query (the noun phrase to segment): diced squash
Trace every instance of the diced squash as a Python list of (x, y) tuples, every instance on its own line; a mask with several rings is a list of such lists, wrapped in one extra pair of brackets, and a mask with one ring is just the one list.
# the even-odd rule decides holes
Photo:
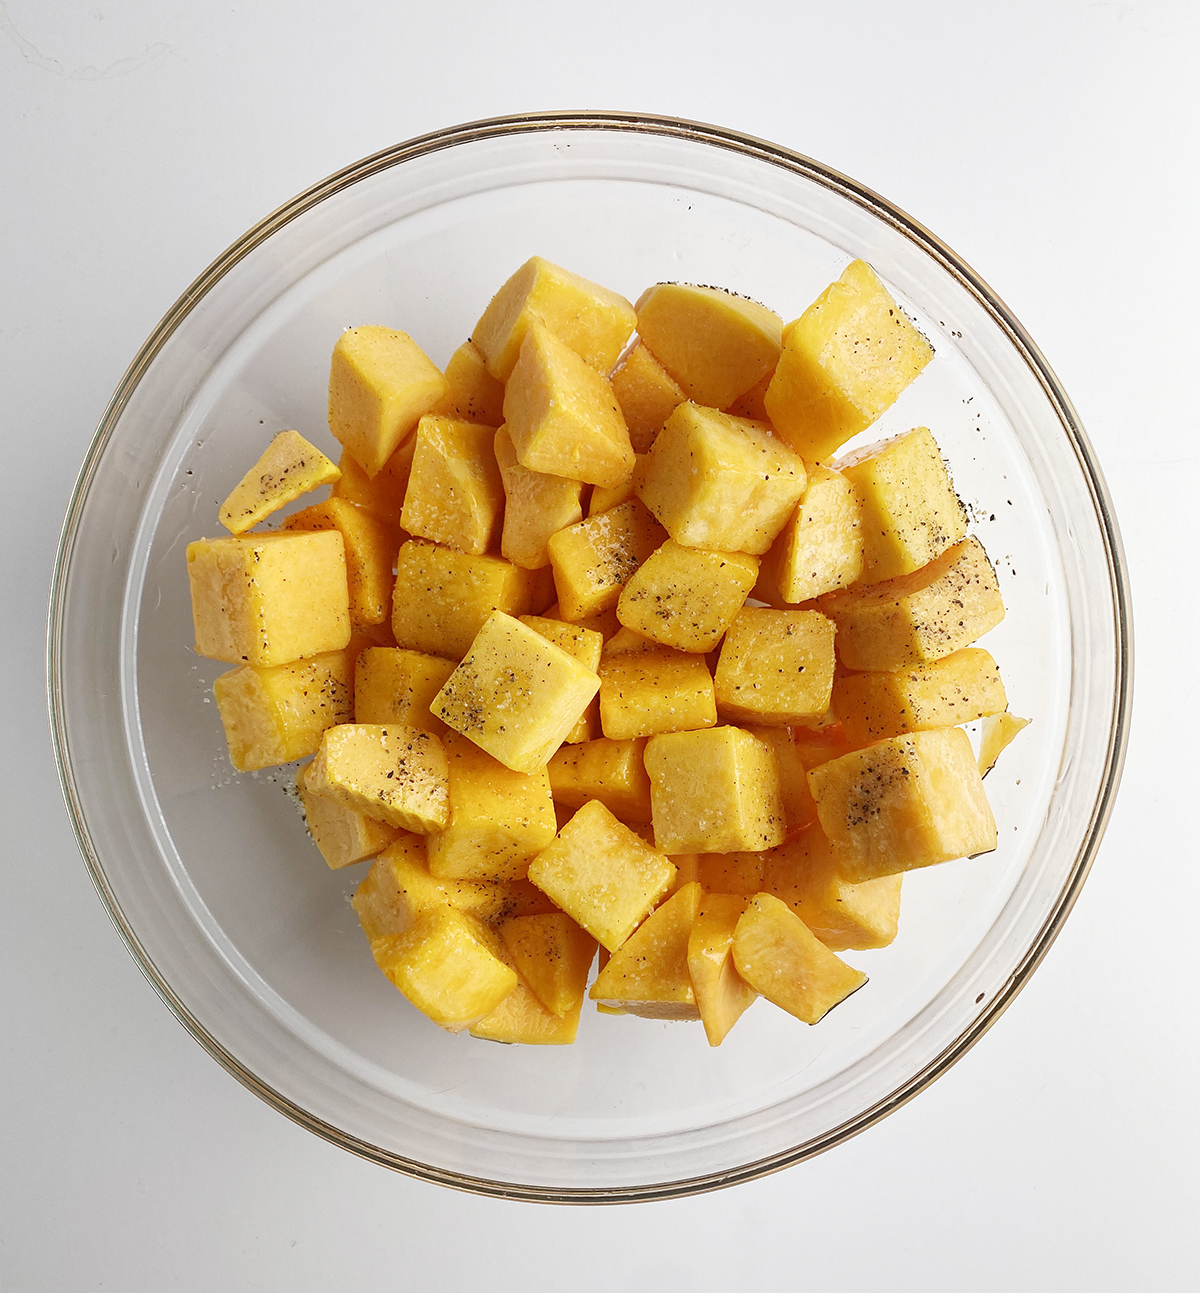
[(764, 554), (791, 516), (804, 491), (807, 477), (804, 462), (761, 423), (735, 418), (712, 409), (685, 402), (671, 414), (647, 456), (639, 476), (638, 495), (674, 540), (686, 546), (725, 552)]
[(444, 723), (430, 712), (430, 705), (454, 669), (454, 662), (419, 652), (395, 648), (370, 647), (362, 651), (356, 663), (354, 697), (354, 721), (369, 724), (404, 724), (442, 735), (447, 731)]
[(766, 410), (776, 432), (808, 461), (824, 461), (847, 440), (873, 423), (934, 357), (931, 349), (865, 261), (855, 260), (791, 326), (765, 397)]
[(636, 454), (634, 468), (625, 480), (612, 487), (593, 486), (588, 505), (588, 517), (596, 516), (636, 497), (636, 491), (646, 459), (646, 454)]
[(410, 831), (425, 833), (444, 827), (449, 817), (447, 759), (437, 736), (406, 725), (374, 725), (346, 724), (327, 730), (307, 778), (312, 792), (330, 797), (349, 808)]
[(548, 768), (551, 790), (555, 802), (576, 810), (590, 800), (599, 800), (617, 817), (626, 823), (645, 823), (651, 821), (650, 784), (643, 763), (645, 739), (614, 739), (602, 738), (575, 745), (562, 747), (551, 758)]
[(867, 982), (867, 975), (847, 965), (821, 943), (796, 914), (777, 897), (764, 893), (753, 897), (738, 922), (733, 941), (733, 958), (738, 973), (750, 987), (779, 1007), (808, 1024), (816, 1024), (835, 1006)]
[(843, 875), (851, 881), (861, 881), (992, 850), (997, 846), (996, 827), (968, 736), (961, 728), (951, 727), (890, 738), (811, 769), (809, 779), (821, 825)]
[(502, 895), (501, 905), (495, 916), (488, 919), (500, 922), (518, 916), (550, 914), (559, 910), (556, 904), (545, 894), (527, 879), (523, 878), (496, 886)]
[[(604, 639), (598, 631), (579, 625), (537, 616), (520, 616), (521, 621), (580, 661), (584, 666), (594, 673), (598, 669)], [(598, 698), (593, 698), (585, 712), (563, 739), (567, 745), (593, 740), (599, 732), (599, 709)]]
[(1028, 726), (1031, 720), (1017, 717), (1005, 711), (985, 718), (982, 727), (980, 747), (977, 763), (981, 776), (986, 775), (994, 766), (999, 756), (1021, 730)]
[(563, 529), (549, 538), (548, 551), (557, 591), (559, 613), (564, 620), (577, 623), (616, 607), (622, 588), (639, 567), (666, 538), (665, 532), (640, 501), (632, 499), (601, 514)]
[(886, 441), (854, 451), (839, 461), (838, 468), (855, 488), (860, 508), (863, 545), (863, 581), (868, 583), (892, 578), (919, 569), (965, 537), (968, 519), (929, 428), (921, 427)]
[(369, 476), (348, 451), (343, 451), (338, 461), (341, 477), (331, 488), (330, 497), (343, 499), (367, 510), (398, 531), (415, 445), (415, 437), (409, 436), (394, 452), (374, 478)]
[(503, 384), (489, 373), (482, 353), (472, 341), (468, 340), (454, 351), (443, 373), (450, 390), (432, 412), (443, 416), (464, 420), (491, 427), (498, 427), (502, 420)]
[(821, 610), (837, 624), (836, 652), (847, 669), (868, 671), (898, 670), (939, 660), (967, 646), (1001, 621), (1005, 613), (996, 575), (981, 544), (972, 535), (918, 571), (889, 580), (829, 594), (821, 601)]
[(619, 595), (616, 612), (620, 623), (663, 645), (700, 655), (715, 647), (742, 606), (757, 577), (758, 557), (746, 554), (685, 547), (670, 538), (640, 564)]
[(767, 849), (782, 843), (786, 828), (773, 752), (759, 740), (732, 726), (654, 736), (647, 744), (644, 761), (650, 780), (655, 844), (664, 853), (721, 853)]
[(402, 527), (410, 534), (475, 556), (490, 551), (498, 540), (504, 504), (504, 490), (493, 446), (495, 429), (465, 421), (425, 415), (416, 427), (413, 459), (401, 519)]
[(605, 737), (617, 741), (716, 726), (717, 713), (713, 680), (704, 658), (677, 651), (659, 648), (652, 651), (605, 655), (600, 665), (600, 721)]
[(384, 327), (366, 326), (348, 329), (339, 338), (333, 350), (329, 390), (329, 426), (333, 434), (373, 479), (400, 445), (415, 428), (421, 416), (430, 411), (449, 390), (446, 379), (408, 334)]
[(723, 410), (734, 417), (751, 419), (755, 421), (769, 423), (769, 418), (765, 405), (765, 394), (774, 372), (774, 365), (756, 384)]
[(581, 482), (530, 470), (519, 463), (507, 427), (502, 426), (494, 433), (494, 452), (501, 474), (505, 496), (501, 552), (507, 560), (527, 569), (538, 569), (550, 565), (549, 540), (560, 530), (577, 523), (583, 518), (582, 494), (585, 487)]
[(557, 838), (530, 863), (528, 878), (609, 951), (615, 951), (669, 889), (676, 873), (673, 864), (626, 826), (598, 801), (589, 801), (559, 831)]
[(544, 769), (552, 753), (560, 746), (600, 688), (599, 678), (579, 660), (519, 620), (497, 610), (483, 625), (468, 651), (433, 703), (432, 712), (513, 771), (531, 773)]
[(747, 904), (745, 896), (722, 893), (705, 893), (689, 936), (687, 952), (688, 966), (698, 1008), (710, 1046), (719, 1046), (734, 1024), (757, 997), (757, 993), (739, 975), (733, 961), (732, 946), (737, 923)]
[(544, 767), (531, 774), (511, 771), (465, 737), (448, 731), (442, 741), (446, 754), (449, 779), (449, 817), (444, 829), (429, 834), (427, 847), (430, 873), (439, 879), (458, 878), (497, 882), (523, 878), (530, 859), (553, 840), (557, 831), (549, 778)]
[(575, 1041), (583, 998), (582, 989), (570, 1009), (561, 1015), (550, 1012), (538, 998), (524, 978), (518, 974), (517, 985), (488, 1015), (470, 1028), (470, 1035), (476, 1038), (508, 1044), (569, 1045)]
[(763, 890), (764, 851), (750, 852), (714, 853), (698, 854), (698, 879), (706, 893), (721, 893), (748, 897)]
[(591, 999), (626, 1013), (647, 1018), (675, 1020), (696, 1020), (700, 1015), (688, 967), (688, 942), (701, 899), (701, 886), (693, 882), (678, 890), (650, 915), (611, 956), (599, 974), (589, 993)]
[(565, 913), (558, 911), (549, 914), (514, 917), (500, 925), (501, 938), (517, 970), (545, 1008), (561, 1018), (573, 1010), (577, 1019), (589, 972), (596, 955), (597, 941)]
[(773, 369), (780, 355), (782, 320), (773, 311), (748, 299), (717, 288), (663, 283), (649, 288), (636, 303), (638, 333), (644, 343), (692, 401), (717, 409), (724, 409)]
[(725, 636), (714, 680), (719, 715), (728, 722), (746, 721), (765, 726), (790, 726), (821, 717), (829, 708), (834, 672), (834, 624), (818, 611), (743, 607), (736, 615)]
[(259, 459), (221, 505), (219, 516), (221, 523), (233, 534), (242, 534), (285, 505), (313, 489), (337, 481), (342, 473), (337, 466), (293, 429), (276, 435)]
[(501, 382), (508, 382), (527, 332), (534, 323), (542, 323), (597, 372), (606, 376), (616, 363), (634, 329), (637, 319), (632, 305), (622, 296), (536, 256), (530, 259), (501, 287), (476, 325), (471, 338), (485, 358), (489, 372)]
[(850, 752), (860, 746), (849, 740), (839, 723), (814, 729), (803, 727), (792, 728), (793, 740), (796, 756), (806, 771)]
[(365, 816), (334, 801), (312, 793), (307, 787), (307, 770), (310, 765), (301, 765), (296, 774), (296, 788), (304, 813), (307, 830), (330, 869), (341, 869), (375, 856), (394, 842), (399, 832), (397, 828)]
[(682, 389), (643, 343), (639, 342), (629, 353), (621, 365), (612, 375), (611, 383), (625, 420), (635, 452), (642, 455), (647, 452), (674, 409), (688, 398)]
[(519, 462), (527, 468), (596, 485), (613, 486), (627, 478), (634, 467), (634, 453), (625, 423), (609, 383), (548, 329), (534, 321), (527, 332), (516, 364), (506, 384), (503, 413)]
[(805, 826), (816, 820), (816, 807), (808, 785), (804, 758), (792, 729), (785, 727), (762, 727), (743, 725), (743, 729), (770, 747), (775, 757), (786, 826), (789, 833)]
[(339, 533), (314, 534), (259, 534), (193, 541), (186, 550), (197, 653), (232, 664), (271, 666), (346, 648), (351, 631), (344, 545)]

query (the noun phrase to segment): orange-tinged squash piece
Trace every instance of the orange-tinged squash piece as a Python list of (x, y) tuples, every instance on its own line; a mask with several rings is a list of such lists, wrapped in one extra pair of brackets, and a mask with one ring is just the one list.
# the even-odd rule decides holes
[(503, 384), (489, 373), (482, 353), (472, 341), (468, 340), (454, 351), (443, 372), (450, 390), (432, 412), (448, 417), (465, 420), (490, 427), (498, 427), (502, 420)]
[(225, 500), (219, 511), (219, 520), (233, 534), (242, 534), (283, 506), (315, 488), (337, 481), (341, 475), (340, 469), (296, 431), (288, 430), (276, 435), (259, 459)]
[(724, 637), (714, 678), (718, 711), (722, 718), (735, 723), (745, 721), (764, 726), (790, 726), (821, 717), (829, 708), (834, 675), (834, 624), (818, 611), (745, 607), (738, 611)]
[(628, 824), (649, 822), (651, 817), (650, 784), (643, 762), (645, 739), (622, 739), (599, 738), (576, 745), (562, 747), (551, 758), (548, 769), (552, 793), (557, 803), (576, 810), (592, 799), (599, 800), (617, 817)]
[(674, 409), (688, 398), (682, 389), (644, 344), (639, 342), (629, 353), (621, 365), (612, 375), (611, 382), (630, 434), (631, 442), (636, 453), (643, 454), (647, 452)]
[(517, 985), (488, 1015), (470, 1028), (471, 1037), (508, 1044), (545, 1045), (568, 1045), (575, 1042), (583, 999), (583, 988), (570, 1007), (560, 1015), (548, 1010), (519, 973)]
[(365, 509), (375, 515), (398, 531), (416, 440), (410, 435), (395, 451), (376, 475), (371, 478), (348, 451), (343, 451), (337, 463), (342, 477), (331, 486), (330, 497), (343, 499)]
[(577, 1020), (589, 973), (596, 955), (597, 941), (565, 913), (557, 912), (513, 917), (500, 926), (501, 937), (514, 965), (542, 1005), (553, 1014), (562, 1017), (573, 1011)]
[(732, 949), (735, 930), (748, 901), (746, 896), (723, 893), (704, 893), (688, 939), (687, 962), (698, 1008), (710, 1046), (719, 1046), (734, 1024), (757, 997), (757, 993), (739, 975), (733, 960)]
[(397, 839), (398, 829), (347, 808), (336, 802), (310, 792), (307, 785), (307, 770), (310, 765), (301, 765), (296, 774), (296, 788), (304, 813), (308, 833), (330, 869), (340, 869), (376, 856)]
[(982, 727), (979, 755), (977, 762), (981, 776), (986, 775), (994, 766), (1001, 753), (1024, 728), (1029, 725), (1031, 720), (1017, 717), (1005, 711), (985, 718)]
[(425, 415), (417, 425), (412, 464), (401, 517), (402, 527), (410, 534), (475, 556), (491, 551), (499, 539), (504, 502), (504, 490), (493, 446), (495, 429), (461, 420)]
[(569, 622), (584, 622), (592, 617), (616, 608), (622, 589), (639, 567), (664, 541), (666, 533), (641, 502), (635, 498), (557, 532), (548, 540), (547, 549), (554, 576), (560, 617)]
[(549, 541), (558, 531), (575, 524), (583, 518), (582, 497), (585, 487), (581, 482), (530, 470), (520, 464), (507, 427), (501, 426), (494, 435), (494, 452), (501, 475), (505, 496), (501, 551), (504, 558), (526, 569), (539, 569), (550, 565)]
[(619, 741), (716, 726), (717, 713), (712, 675), (704, 658), (691, 654), (651, 645), (656, 649), (612, 653), (603, 656), (600, 667), (600, 718), (605, 738)]
[(437, 656), (398, 648), (366, 647), (356, 661), (354, 689), (354, 721), (371, 724), (404, 724), (442, 735), (447, 731), (446, 726), (429, 711), (431, 703), (454, 669), (454, 663)]

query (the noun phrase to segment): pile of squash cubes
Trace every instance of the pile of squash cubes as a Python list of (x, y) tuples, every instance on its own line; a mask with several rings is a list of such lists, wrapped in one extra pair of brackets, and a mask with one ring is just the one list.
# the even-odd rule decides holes
[[(196, 540), (187, 551), (198, 653), (234, 665), (214, 685), (234, 767), (244, 772), (315, 756), (296, 775), (310, 833), (331, 868), (375, 859), (352, 899), (379, 969), (442, 1028), (509, 1043), (571, 1043), (586, 994), (603, 1012), (700, 1021), (714, 1046), (760, 994), (810, 1025), (867, 980), (835, 953), (882, 947), (896, 936), (903, 871), (994, 849), (997, 832), (964, 722), (996, 715), (995, 744), (1015, 728), (995, 661), (972, 643), (1004, 617), (996, 576), (964, 513), (932, 435), (923, 427), (833, 460), (837, 449), (877, 419), (932, 358), (932, 350), (868, 265), (857, 260), (791, 325), (758, 303), (715, 288), (658, 283), (636, 303), (536, 257), (501, 288), (443, 374), (406, 333), (375, 325), (346, 330), (332, 353), (328, 424), (344, 451), (336, 465), (294, 431), (281, 432), (220, 510), (231, 537)], [(330, 496), (261, 532), (254, 525), (325, 483)]]

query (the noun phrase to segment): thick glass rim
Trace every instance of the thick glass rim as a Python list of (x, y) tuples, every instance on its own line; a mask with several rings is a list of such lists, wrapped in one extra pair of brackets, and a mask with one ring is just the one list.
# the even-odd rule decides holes
[[(137, 353), (110, 399), (88, 449), (67, 509), (52, 574), (47, 637), (47, 687), (52, 743), (61, 788), (78, 846), (103, 904), (139, 968), (175, 1016), (214, 1059), (265, 1102), (305, 1128), (362, 1158), (426, 1181), (474, 1193), (531, 1202), (566, 1203), (617, 1203), (679, 1198), (762, 1177), (812, 1157), (861, 1132), (916, 1096), (965, 1054), (1002, 1015), (1045, 956), (1074, 905), (1089, 872), (1111, 814), (1127, 748), (1133, 691), (1132, 606), (1124, 555), (1107, 487), (1075, 408), (1043, 355), (1005, 304), (970, 266), (920, 223), (870, 189), (804, 155), (764, 140), (708, 124), (658, 115), (571, 110), (494, 118), (454, 126), (408, 140), (355, 162), (305, 190), (260, 221), (213, 261), (180, 296)], [(111, 887), (86, 822), (67, 744), (62, 666), (65, 625), (65, 592), (80, 520), (99, 461), (135, 388), (174, 331), (220, 280), (279, 229), (350, 186), (416, 158), (457, 146), (499, 137), (560, 131), (594, 130), (675, 138), (721, 149), (792, 172), (864, 208), (927, 253), (974, 298), (1006, 336), (1035, 377), (1056, 414), (1086, 482), (1102, 536), (1115, 615), (1116, 672), (1111, 723), (1101, 786), (1070, 874), (1042, 927), (1003, 988), (994, 994), (986, 1010), (944, 1050), (887, 1097), (819, 1137), (732, 1170), (639, 1187), (589, 1189), (503, 1183), (437, 1168), (383, 1150), (318, 1118), (265, 1083), (216, 1041), (165, 980), (129, 923)]]

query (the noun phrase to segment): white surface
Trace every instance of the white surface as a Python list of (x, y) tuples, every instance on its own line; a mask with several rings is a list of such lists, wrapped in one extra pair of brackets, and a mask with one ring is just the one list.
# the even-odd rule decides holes
[[(1189, 1289), (1200, 1182), (1195, 845), (1193, 841), (1196, 600), (1184, 576), (1194, 532), (1197, 320), (1197, 7), (1178, 3), (840, 4), (644, 5), (401, 5), (257, 1), (232, 8), (180, 3), (7, 0), (0, 8), (0, 432), (12, 501), (2, 579), (8, 695), (0, 750), (4, 832), (0, 878), (0, 1285), (6, 1289), (329, 1289), (364, 1285), (602, 1290), (751, 1288), (772, 1281), (865, 1289)], [(685, 1202), (603, 1210), (542, 1208), (460, 1196), (373, 1168), (291, 1125), (226, 1076), (167, 1013), (118, 940), (78, 857), (56, 786), (42, 692), (44, 620), (53, 549), (74, 476), (107, 398), (142, 341), (185, 285), (243, 229), (312, 181), (371, 150), (458, 120), (555, 106), (628, 108), (710, 120), (781, 142), (850, 174), (902, 206), (960, 252), (1016, 311), (1071, 393), (1108, 476), (1129, 557), (1136, 612), (1137, 710), (1123, 787), (1105, 843), (1074, 914), (1034, 980), (971, 1054), (914, 1102), (847, 1146), (768, 1180)]]

